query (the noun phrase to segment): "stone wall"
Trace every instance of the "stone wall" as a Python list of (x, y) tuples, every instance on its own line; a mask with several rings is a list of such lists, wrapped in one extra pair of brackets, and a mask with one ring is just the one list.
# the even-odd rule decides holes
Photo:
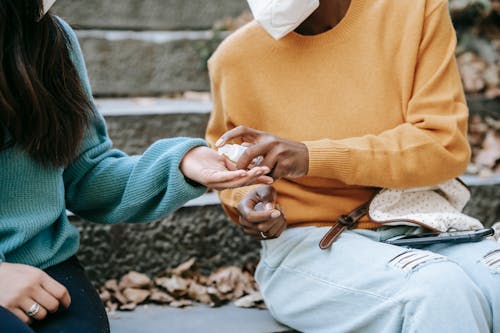
[(226, 17), (237, 17), (247, 6), (245, 0), (65, 0), (59, 0), (53, 8), (56, 13), (81, 29), (104, 29), (127, 30), (196, 30), (211, 29), (213, 23)]
[(90, 278), (97, 284), (108, 278), (117, 278), (131, 270), (135, 270), (146, 273), (152, 276), (169, 267), (173, 267), (193, 257), (197, 258), (197, 264), (206, 273), (214, 268), (226, 265), (236, 265), (241, 266), (248, 263), (256, 263), (258, 259), (260, 243), (246, 235), (228, 220), (221, 207), (217, 205), (200, 207), (185, 207), (161, 220), (153, 223), (132, 225), (122, 224), (107, 226), (94, 224), (74, 218), (75, 223), (81, 231), (82, 243), (78, 256), (86, 268)]
[(225, 18), (238, 16), (247, 9), (246, 1), (242, 0), (119, 0), (75, 0), (73, 1), (58, 1), (54, 7), (54, 12), (62, 17), (75, 27), (84, 53), (91, 82), (95, 96), (147, 96), (190, 90), (209, 90), (206, 61), (225, 34), (212, 29), (215, 23)]

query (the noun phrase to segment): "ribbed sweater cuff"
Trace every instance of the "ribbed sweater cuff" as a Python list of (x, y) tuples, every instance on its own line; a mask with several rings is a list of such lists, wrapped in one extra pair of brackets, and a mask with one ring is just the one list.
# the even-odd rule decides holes
[(308, 176), (314, 176), (319, 177), (332, 178), (344, 181), (351, 175), (352, 167), (350, 150), (344, 146), (331, 141), (332, 140), (319, 140), (317, 141), (304, 141), (303, 143), (308, 147), (309, 153), (309, 165)]

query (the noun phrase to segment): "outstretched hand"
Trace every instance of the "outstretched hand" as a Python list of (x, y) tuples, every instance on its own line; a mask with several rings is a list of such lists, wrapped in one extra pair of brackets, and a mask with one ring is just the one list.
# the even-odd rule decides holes
[(232, 140), (241, 139), (250, 144), (237, 162), (237, 169), (246, 169), (256, 157), (263, 156), (263, 161), (258, 165), (266, 166), (271, 170), (269, 175), (275, 179), (286, 177), (294, 178), (304, 176), (307, 174), (309, 166), (309, 152), (307, 146), (300, 142), (292, 141), (250, 128), (239, 126), (222, 135), (216, 143), (216, 147), (220, 147)]
[(249, 170), (238, 169), (234, 163), (207, 147), (200, 146), (192, 149), (186, 154), (181, 162), (180, 168), (183, 174), (188, 178), (196, 182), (216, 190), (220, 190), (245, 186), (255, 184), (269, 184), (273, 182), (272, 178), (265, 175), (271, 170), (267, 167), (255, 167)]

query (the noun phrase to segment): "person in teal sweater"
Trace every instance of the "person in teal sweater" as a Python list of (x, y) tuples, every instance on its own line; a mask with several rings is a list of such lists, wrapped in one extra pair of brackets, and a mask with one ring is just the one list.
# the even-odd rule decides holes
[(158, 140), (140, 156), (128, 156), (119, 150), (113, 149), (103, 119), (95, 109), (81, 51), (75, 34), (67, 23), (47, 12), (56, 0), (1, 0), (0, 5), (0, 296), (0, 332), (109, 332), (109, 326), (103, 306), (75, 257), (79, 244), (79, 233), (66, 216), (67, 209), (87, 220), (108, 224), (121, 222), (136, 223), (156, 220), (180, 207), (187, 201), (203, 194), (209, 188), (221, 189), (242, 186), (253, 183), (270, 183), (272, 179), (264, 175), (270, 171), (265, 167), (257, 167), (250, 170), (238, 170), (226, 159), (207, 147), (204, 140), (193, 138), (177, 138)]

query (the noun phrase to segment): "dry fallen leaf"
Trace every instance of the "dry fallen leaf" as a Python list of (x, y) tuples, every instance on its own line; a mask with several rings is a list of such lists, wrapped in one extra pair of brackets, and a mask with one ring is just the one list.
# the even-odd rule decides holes
[(475, 163), (482, 166), (485, 166), (492, 169), (500, 159), (500, 133), (496, 133), (492, 130), (487, 133), (482, 145), (482, 149), (477, 155), (475, 159)]
[(149, 298), (150, 301), (161, 304), (168, 304), (174, 301), (176, 299), (172, 297), (172, 296), (165, 292), (161, 291), (158, 289), (154, 288), (151, 292), (151, 296)]
[(182, 299), (180, 300), (173, 301), (170, 305), (171, 307), (180, 308), (188, 306), (192, 306), (193, 304), (192, 300)]
[(147, 275), (143, 274), (133, 271), (132, 271), (122, 277), (118, 285), (120, 289), (131, 288), (140, 288), (138, 289), (150, 287), (151, 281), (151, 280)]
[(234, 305), (241, 307), (247, 308), (254, 307), (259, 303), (263, 303), (263, 299), (261, 294), (259, 293), (261, 292), (254, 292), (250, 294), (245, 296), (238, 299), (234, 302)]
[(265, 308), (256, 283), (250, 271), (254, 271), (255, 265), (248, 266), (244, 269), (234, 266), (218, 268), (209, 276), (201, 275), (194, 270), (195, 259), (191, 259), (176, 267), (165, 271), (169, 276), (159, 276), (153, 279), (137, 272), (131, 272), (122, 277), (119, 284), (116, 279), (108, 280), (100, 290), (100, 296), (109, 311), (121, 310), (128, 311), (134, 310), (137, 305), (152, 302), (160, 304), (167, 304), (173, 307), (184, 307), (189, 306), (196, 302), (213, 306), (219, 306), (230, 301), (238, 300), (238, 306), (261, 308)]
[(200, 303), (209, 305), (213, 305), (214, 303), (208, 292), (208, 287), (204, 286), (193, 281), (190, 284), (188, 292), (188, 296), (192, 299)]
[(165, 278), (159, 278), (155, 279), (155, 284), (158, 286), (163, 288), (168, 291), (170, 295), (177, 296), (182, 296), (186, 294), (189, 286), (189, 280), (183, 278), (175, 275), (169, 278), (163, 277)]
[(170, 270), (167, 270), (167, 273), (174, 275), (182, 276), (185, 273), (192, 269), (195, 263), (195, 258), (194, 258), (189, 259), (189, 260)]
[(126, 304), (119, 306), (119, 310), (124, 311), (130, 311), (134, 310), (137, 306), (137, 304), (135, 303), (130, 303)]
[(215, 285), (220, 292), (224, 294), (228, 293), (234, 290), (239, 280), (242, 275), (242, 271), (241, 268), (233, 266), (225, 267), (217, 269), (214, 273), (212, 273), (210, 277), (211, 283)]
[(136, 304), (140, 304), (144, 302), (150, 295), (150, 291), (148, 290), (139, 289), (135, 288), (127, 288), (123, 291), (123, 295), (127, 298), (128, 301)]

